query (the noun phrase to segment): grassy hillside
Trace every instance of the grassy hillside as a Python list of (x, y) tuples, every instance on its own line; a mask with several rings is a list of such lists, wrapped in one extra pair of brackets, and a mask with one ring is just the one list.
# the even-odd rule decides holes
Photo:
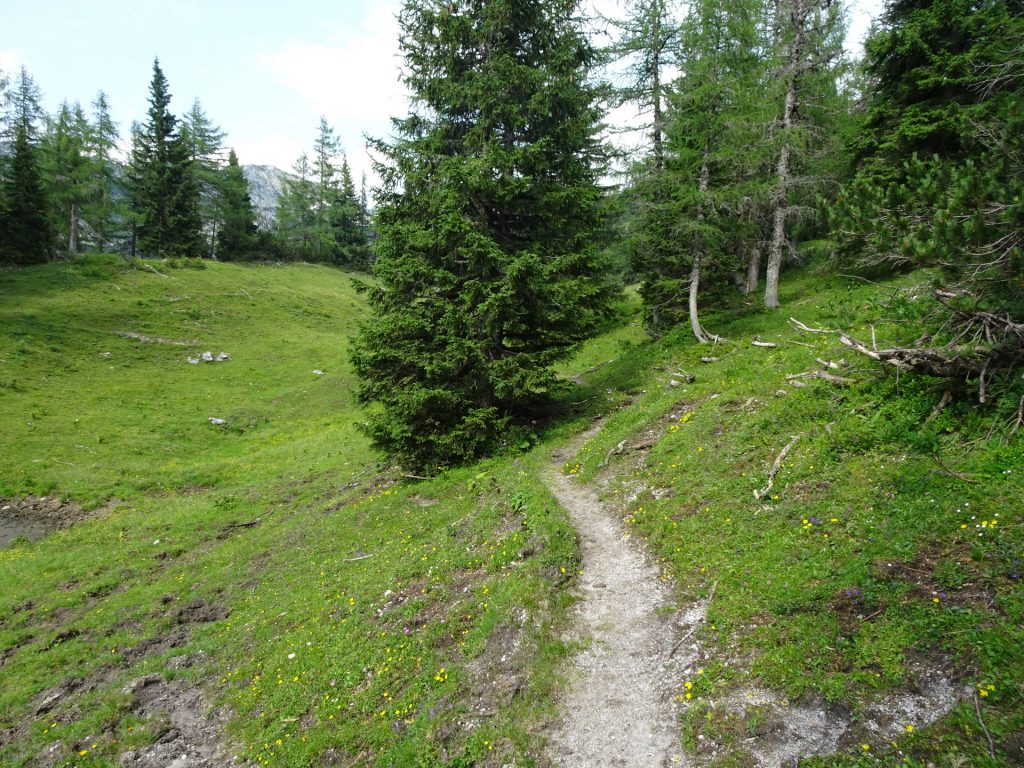
[[(380, 467), (359, 432), (345, 353), (348, 334), (365, 312), (346, 275), (320, 267), (208, 265), (204, 270), (133, 271), (110, 259), (0, 273), (1, 423), (7, 440), (0, 462), (0, 499), (59, 494), (97, 513), (36, 543), (18, 540), (0, 555), (0, 672), (0, 763), (5, 764), (100, 765), (167, 735), (167, 717), (153, 714), (126, 684), (163, 669), (177, 692), (201, 681), (208, 704), (230, 706), (232, 752), (257, 764), (309, 765), (328, 752), (340, 761), (389, 764), (419, 754), (426, 764), (443, 764), (449, 757), (490, 753), (501, 733), (503, 755), (525, 748), (525, 727), (512, 725), (545, 691), (533, 671), (550, 665), (560, 651), (546, 630), (575, 557), (575, 539), (525, 460), (503, 459), (449, 475), (434, 484), (398, 485), (398, 471)], [(495, 654), (515, 659), (501, 682), (487, 683), (493, 665), (472, 661)], [(226, 362), (189, 364), (188, 358), (206, 350), (231, 354)], [(476, 728), (461, 725), (471, 707), (484, 708)], [(124, 332), (164, 341), (146, 343)]]
[[(729, 342), (696, 348), (684, 333), (650, 343), (633, 317), (583, 349), (561, 372), (583, 383), (533, 447), (422, 483), (378, 463), (360, 433), (345, 354), (348, 332), (366, 314), (346, 275), (320, 267), (209, 265), (204, 269), (136, 270), (102, 258), (0, 273), (0, 499), (61, 496), (78, 504), (85, 520), (36, 542), (18, 540), (1, 552), (0, 638), (0, 765), (110, 765), (126, 750), (150, 757), (177, 738), (160, 693), (182, 700), (200, 683), (198, 708), (217, 707), (227, 730), (228, 753), (259, 765), (541, 765), (539, 723), (554, 715), (555, 667), (569, 651), (559, 639), (579, 558), (575, 533), (538, 478), (554, 447), (602, 413), (604, 428), (564, 471), (604, 486), (632, 530), (649, 540), (667, 579), (676, 579), (680, 609), (713, 590), (702, 673), (681, 689), (683, 738), (707, 764), (750, 766), (743, 739), (760, 725), (711, 704), (754, 685), (795, 704), (821, 700), (854, 720), (892, 692), (912, 689), (937, 670), (965, 692), (959, 706), (935, 725), (907, 722), (901, 739), (843, 743), (841, 754), (800, 765), (1013, 765), (1024, 726), (1024, 595), (1020, 587), (1024, 450), (1012, 424), (1019, 392), (985, 410), (957, 402), (931, 416), (943, 392), (936, 382), (885, 374), (826, 334), (799, 333), (786, 322), (790, 313), (810, 326), (845, 329), (883, 344), (901, 340), (927, 300), (918, 275), (882, 286), (809, 274), (786, 276), (781, 314), (741, 306), (705, 320)], [(831, 372), (853, 383), (785, 378), (845, 357), (849, 364)], [(766, 497), (757, 499), (774, 459), (797, 436)], [(188, 364), (190, 355), (229, 352), (227, 362)], [(754, 335), (776, 347), (751, 346)]]
[[(707, 326), (729, 339), (715, 348), (694, 346), (683, 331), (659, 344), (636, 344), (590, 376), (590, 388), (632, 392), (630, 407), (618, 410), (568, 470), (584, 480), (603, 479), (630, 527), (648, 539), (665, 572), (678, 583), (680, 606), (714, 591), (704, 641), (708, 660), (690, 692), (682, 725), (684, 740), (701, 755), (724, 749), (721, 765), (749, 765), (742, 745), (758, 723), (741, 722), (715, 702), (753, 688), (768, 688), (784, 702), (820, 702), (854, 721), (895, 692), (920, 690), (936, 675), (950, 680), (963, 698), (952, 714), (927, 729), (907, 717), (900, 740), (847, 739), (845, 755), (801, 761), (801, 765), (1020, 765), (1024, 722), (1024, 593), (1020, 583), (1024, 553), (1024, 444), (1015, 426), (1021, 386), (1011, 380), (989, 408), (979, 408), (969, 396), (938, 411), (944, 383), (886, 371), (839, 343), (836, 333), (801, 333), (787, 320), (791, 316), (816, 329), (844, 329), (870, 344), (874, 334), (880, 347), (914, 341), (915, 321), (930, 305), (928, 275), (918, 274), (882, 285), (806, 274), (787, 278), (783, 312), (741, 311), (708, 318)], [(792, 442), (769, 493), (758, 499), (777, 456)], [(793, 375), (818, 371), (849, 380), (843, 383)], [(824, 368), (818, 361), (844, 361), (839, 369)], [(754, 338), (777, 347), (754, 347)]]

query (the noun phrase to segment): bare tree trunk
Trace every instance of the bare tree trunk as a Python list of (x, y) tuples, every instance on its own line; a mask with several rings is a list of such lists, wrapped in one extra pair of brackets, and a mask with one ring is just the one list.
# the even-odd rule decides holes
[(744, 295), (749, 295), (757, 291), (759, 283), (759, 277), (762, 255), (760, 245), (752, 247), (749, 257), (746, 281), (743, 291)]
[(779, 308), (778, 293), (778, 282), (786, 236), (785, 232), (791, 171), (791, 136), (797, 104), (798, 70), (804, 42), (804, 27), (808, 11), (800, 5), (803, 0), (793, 0), (794, 4), (790, 9), (790, 22), (793, 26), (793, 38), (788, 45), (786, 73), (787, 82), (782, 121), (782, 141), (776, 171), (776, 184), (773, 196), (773, 228), (767, 264), (764, 304), (769, 309)]
[[(700, 322), (698, 312), (698, 298), (703, 250), (703, 243), (699, 233), (695, 235), (692, 247), (692, 266), (689, 287), (689, 313), (691, 328), (696, 339), (700, 343), (707, 343), (711, 341), (717, 341), (718, 337), (710, 334), (705, 330)], [(706, 147), (700, 174), (698, 190), (702, 200), (698, 208), (698, 222), (702, 222), (705, 217), (703, 209), (703, 197), (707, 192), (709, 186), (710, 170), (708, 161), (709, 149)]]
[(766, 272), (766, 284), (764, 300), (764, 305), (770, 309), (779, 309), (778, 292), (778, 284), (785, 240), (785, 228), (787, 209), (786, 201), (789, 176), (789, 145), (783, 145), (780, 154), (777, 170), (778, 175), (775, 196), (775, 206), (773, 216), (773, 227)]
[(77, 205), (71, 204), (70, 219), (69, 242), (68, 250), (70, 254), (77, 254), (79, 250), (79, 213)]
[(693, 255), (693, 262), (690, 279), (689, 290), (689, 314), (692, 330), (696, 340), (700, 343), (708, 343), (711, 339), (699, 321), (698, 312), (698, 296), (701, 266), (701, 255), (699, 251), (695, 251)]

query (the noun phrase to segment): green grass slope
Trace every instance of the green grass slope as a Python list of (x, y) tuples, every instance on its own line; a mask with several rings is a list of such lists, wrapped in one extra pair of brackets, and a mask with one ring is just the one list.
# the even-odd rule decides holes
[[(842, 329), (881, 347), (913, 342), (917, 320), (930, 304), (928, 275), (914, 275), (882, 285), (805, 274), (787, 276), (781, 313), (751, 309), (709, 317), (705, 325), (729, 340), (713, 348), (695, 346), (683, 330), (659, 343), (629, 343), (587, 380), (591, 390), (629, 392), (632, 404), (618, 410), (568, 470), (586, 480), (611, 474), (609, 497), (619, 502), (628, 525), (649, 540), (665, 571), (678, 581), (680, 605), (715, 590), (707, 626), (700, 635), (710, 656), (693, 688), (680, 692), (688, 706), (682, 725), (685, 743), (706, 753), (722, 748), (721, 765), (749, 765), (743, 746), (748, 727), (711, 702), (748, 687), (768, 688), (791, 702), (824, 701), (857, 720), (874, 701), (920, 686), (927, 671), (940, 671), (969, 693), (952, 714), (929, 727), (907, 721), (900, 740), (853, 740), (845, 754), (800, 762), (816, 766), (893, 765), (1020, 766), (1024, 688), (1024, 444), (1015, 426), (1021, 386), (1010, 381), (987, 409), (965, 398), (936, 413), (944, 383), (885, 370), (840, 343), (836, 333), (800, 333), (788, 321), (789, 316), (818, 329)], [(851, 380), (847, 384), (791, 375), (825, 370), (816, 359), (847, 362), (829, 373)], [(769, 493), (758, 500), (775, 459), (796, 436)], [(754, 338), (778, 346), (754, 347)]]
[[(899, 740), (846, 744), (842, 753), (800, 765), (1010, 766), (1024, 726), (1024, 601), (1020, 587), (1024, 450), (1012, 426), (1020, 393), (1008, 393), (987, 410), (957, 402), (932, 416), (943, 390), (937, 382), (885, 373), (839, 344), (836, 335), (798, 333), (786, 321), (789, 314), (814, 327), (842, 328), (883, 344), (903, 341), (927, 302), (921, 276), (879, 285), (807, 274), (786, 275), (783, 314), (738, 307), (705, 320), (729, 342), (697, 348), (683, 332), (652, 343), (632, 318), (590, 343), (560, 373), (583, 384), (564, 401), (562, 422), (544, 427), (535, 446), (423, 482), (380, 465), (361, 434), (345, 352), (350, 331), (367, 313), (344, 273), (313, 266), (208, 265), (205, 269), (139, 270), (99, 258), (0, 274), (0, 499), (57, 494), (97, 511), (91, 518), (33, 543), (21, 539), (0, 554), (0, 765), (112, 765), (120, 754), (167, 738), (168, 724), (141, 705), (129, 682), (156, 672), (172, 692), (201, 684), (207, 706), (226, 708), (228, 751), (253, 765), (541, 765), (537, 724), (554, 715), (557, 664), (569, 651), (559, 639), (579, 562), (575, 533), (537, 477), (553, 447), (603, 413), (605, 426), (566, 470), (586, 481), (610, 477), (607, 494), (677, 582), (680, 609), (714, 589), (708, 624), (699, 634), (708, 655), (701, 674), (678, 694), (689, 705), (679, 728), (695, 751), (718, 745), (720, 766), (750, 765), (742, 745), (754, 723), (737, 721), (710, 703), (754, 683), (794, 702), (823, 699), (856, 717), (875, 700), (916, 685), (923, 669), (937, 669), (974, 693), (936, 724), (910, 723)], [(786, 375), (817, 370), (816, 358), (849, 361), (837, 374), (854, 381), (844, 386), (808, 377), (799, 388)], [(767, 496), (757, 500), (774, 458), (798, 435)], [(228, 362), (189, 365), (189, 355), (230, 352)], [(751, 346), (755, 334), (776, 348)]]
[[(524, 753), (530, 748), (525, 713), (541, 708), (552, 676), (545, 673), (563, 650), (547, 628), (566, 601), (557, 587), (568, 579), (577, 555), (574, 534), (535, 476), (537, 457), (507, 457), (427, 483), (401, 484), (397, 471), (381, 467), (356, 427), (359, 416), (345, 353), (349, 333), (366, 312), (347, 275), (321, 267), (209, 265), (204, 269), (131, 270), (113, 259), (99, 259), (0, 273), (0, 424), (6, 439), (0, 459), (0, 499), (54, 494), (97, 510), (95, 516), (37, 542), (17, 541), (0, 553), (0, 765), (110, 765), (126, 750), (142, 748), (167, 735), (167, 718), (151, 717), (126, 685), (156, 671), (178, 692), (201, 682), (209, 706), (228, 705), (230, 752), (253, 764), (305, 766), (333, 759), (340, 763), (437, 765)], [(231, 354), (227, 362), (190, 365), (187, 358), (207, 350)]]

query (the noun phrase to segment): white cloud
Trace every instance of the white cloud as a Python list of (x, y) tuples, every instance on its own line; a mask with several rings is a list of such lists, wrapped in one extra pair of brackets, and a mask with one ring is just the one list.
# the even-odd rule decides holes
[(0, 50), (0, 69), (8, 78), (15, 74), (24, 62), (24, 58), (17, 50)]
[(309, 127), (306, 148), (311, 146), (319, 117), (323, 115), (336, 130), (347, 154), (357, 180), (362, 171), (369, 171), (369, 160), (366, 155), (364, 134), (379, 136), (389, 131), (388, 117), (403, 115), (407, 110), (406, 91), (399, 78), (400, 64), (397, 45), (399, 29), (390, 3), (374, 9), (360, 24), (327, 41), (292, 40), (276, 51), (261, 57), (261, 63), (274, 81), (295, 93), (307, 106)]
[(289, 172), (294, 162), (306, 148), (300, 141), (293, 137), (283, 135), (277, 132), (263, 134), (237, 140), (229, 139), (227, 143), (234, 148), (241, 164), (246, 165), (272, 165)]

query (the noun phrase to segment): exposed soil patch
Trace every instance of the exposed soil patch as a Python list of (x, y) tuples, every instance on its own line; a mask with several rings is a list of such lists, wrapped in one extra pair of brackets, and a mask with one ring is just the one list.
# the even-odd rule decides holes
[(229, 614), (229, 609), (224, 605), (208, 602), (200, 599), (194, 601), (179, 609), (175, 613), (175, 621), (179, 624), (204, 623), (224, 620)]
[(750, 765), (764, 768), (794, 765), (804, 758), (814, 755), (827, 755), (843, 751), (861, 751), (866, 743), (870, 747), (883, 745), (905, 734), (907, 726), (918, 728), (931, 724), (955, 706), (970, 691), (954, 684), (939, 671), (924, 671), (914, 689), (894, 692), (867, 705), (855, 717), (847, 707), (832, 705), (822, 700), (798, 704), (788, 702), (780, 696), (763, 688), (746, 687), (714, 699), (706, 717), (698, 719), (702, 726), (695, 735), (698, 744), (694, 764), (701, 767), (712, 765), (725, 754), (737, 756), (743, 752)]
[[(523, 612), (514, 626), (502, 625), (496, 628), (489, 637), (483, 652), (469, 662), (468, 667), (474, 680), (471, 694), (473, 704), (467, 718), (472, 720), (494, 714), (499, 706), (510, 705), (526, 683), (526, 666), (524, 637), (527, 614)], [(468, 727), (478, 726), (479, 722), (463, 723)]]
[(87, 511), (74, 502), (63, 500), (57, 496), (31, 496), (19, 499), (0, 499), (0, 547), (6, 547), (17, 538), (25, 538), (32, 541), (38, 540), (54, 530), (65, 529), (82, 520), (108, 512), (121, 502), (114, 500), (95, 510)]
[(155, 721), (161, 734), (153, 745), (122, 754), (118, 764), (124, 768), (219, 768), (237, 763), (235, 758), (222, 742), (222, 736), (230, 714), (223, 708), (212, 710), (200, 688), (165, 682), (161, 675), (150, 675), (131, 681), (123, 691), (132, 697), (132, 710)]

